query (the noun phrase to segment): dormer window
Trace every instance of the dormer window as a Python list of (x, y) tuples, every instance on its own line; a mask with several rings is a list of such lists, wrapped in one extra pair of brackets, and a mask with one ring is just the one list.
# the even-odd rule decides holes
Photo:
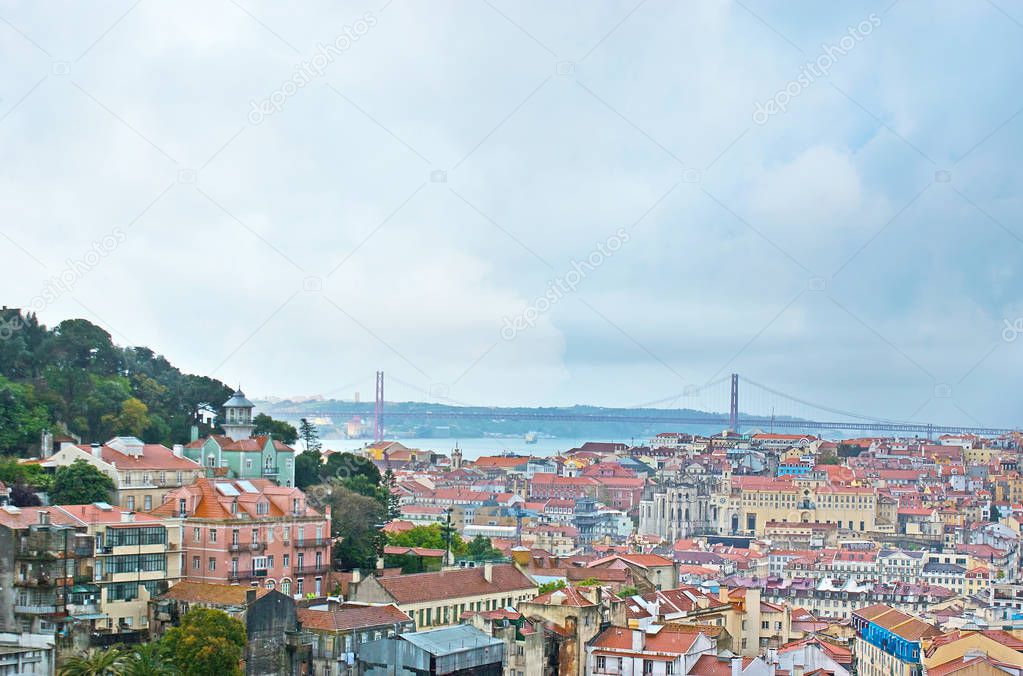
[(260, 501), (262, 502), (257, 502), (256, 509), (258, 515), (264, 515), (268, 514), (269, 510), (269, 503)]

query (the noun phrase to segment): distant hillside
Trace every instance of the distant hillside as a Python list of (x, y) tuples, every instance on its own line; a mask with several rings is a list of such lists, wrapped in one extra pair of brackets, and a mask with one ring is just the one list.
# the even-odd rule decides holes
[[(726, 425), (721, 421), (728, 416), (723, 413), (714, 414), (690, 409), (616, 408), (578, 405), (570, 407), (465, 407), (419, 402), (386, 402), (385, 419), (388, 435), (396, 437), (449, 437), (519, 436), (532, 431), (561, 438), (634, 439), (639, 443), (660, 432), (675, 431), (702, 434), (720, 433)], [(343, 438), (343, 426), (354, 415), (372, 424), (375, 403), (328, 400), (302, 402), (280, 401), (255, 401), (258, 409), (277, 418), (294, 422), (304, 417), (329, 416), (334, 424), (321, 426), (321, 436), (328, 438)], [(694, 418), (695, 422), (687, 424), (649, 422), (560, 421), (512, 419), (508, 416), (526, 416), (531, 415), (637, 416), (668, 419), (681, 417)], [(458, 417), (458, 413), (480, 413), (481, 417), (468, 418)]]

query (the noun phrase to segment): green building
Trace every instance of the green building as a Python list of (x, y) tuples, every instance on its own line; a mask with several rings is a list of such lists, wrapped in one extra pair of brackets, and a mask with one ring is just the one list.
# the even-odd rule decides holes
[(205, 466), (207, 476), (238, 479), (269, 479), (281, 486), (290, 487), (294, 485), (294, 449), (268, 435), (251, 436), (255, 426), (252, 422), (253, 405), (239, 388), (223, 406), (224, 416), (221, 425), (226, 433), (222, 435), (214, 435), (191, 442), (184, 449), (184, 456)]

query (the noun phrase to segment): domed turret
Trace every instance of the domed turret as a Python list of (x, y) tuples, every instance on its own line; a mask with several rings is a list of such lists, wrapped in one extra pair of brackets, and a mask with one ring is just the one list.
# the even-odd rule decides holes
[(224, 418), (221, 422), (227, 436), (236, 441), (250, 438), (255, 427), (252, 421), (252, 413), (255, 405), (247, 399), (239, 386), (237, 390), (229, 400), (223, 404)]

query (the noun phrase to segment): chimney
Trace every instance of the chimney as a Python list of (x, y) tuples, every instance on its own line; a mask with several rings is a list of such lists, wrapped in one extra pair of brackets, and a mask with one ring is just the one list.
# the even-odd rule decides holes
[(199, 436), (199, 429), (197, 425), (192, 425), (190, 429), (190, 442), (198, 441)]
[(50, 516), (48, 510), (40, 510), (38, 514), (39, 520), (39, 525), (48, 525), (50, 522)]
[(256, 600), (257, 593), (256, 589), (251, 588), (246, 591), (246, 605), (251, 606)]
[(102, 455), (101, 450), (101, 445), (95, 442), (91, 444), (91, 455), (97, 459), (101, 459)]
[(351, 584), (358, 584), (361, 580), (361, 572), (358, 568), (352, 571), (352, 577)]
[(134, 522), (135, 518), (135, 513), (131, 511), (122, 511), (120, 517), (121, 515), (121, 522), (124, 523)]
[(183, 456), (183, 444), (173, 444), (173, 452), (174, 456), (179, 457), (179, 458)]
[(41, 432), (40, 447), (40, 455), (41, 459), (45, 459), (49, 457), (53, 454), (53, 434), (48, 430), (44, 430)]
[(742, 670), (742, 657), (732, 657), (731, 660), (731, 665), (730, 676), (741, 676)]
[(383, 570), (384, 568), (384, 559), (382, 556), (378, 556), (376, 560), (376, 569), (379, 570)]
[(489, 583), (493, 582), (493, 563), (490, 561), (485, 561), (483, 568), (483, 574), (485, 581)]

